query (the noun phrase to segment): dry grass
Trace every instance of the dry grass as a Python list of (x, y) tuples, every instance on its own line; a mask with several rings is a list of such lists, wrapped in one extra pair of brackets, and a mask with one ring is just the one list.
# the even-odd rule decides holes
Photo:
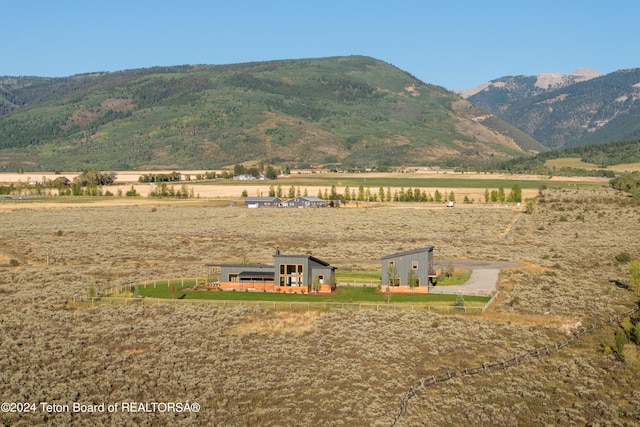
[[(636, 301), (632, 293), (612, 285), (610, 279), (625, 281), (628, 267), (614, 259), (623, 250), (640, 259), (640, 208), (625, 205), (625, 199), (607, 190), (546, 191), (532, 215), (524, 215), (510, 235), (505, 233), (521, 213), (501, 208), (456, 209), (396, 208), (355, 209), (277, 210), (219, 207), (205, 203), (176, 202), (148, 205), (59, 207), (55, 209), (24, 208), (3, 210), (0, 243), (4, 255), (21, 261), (19, 268), (0, 268), (0, 335), (0, 398), (4, 401), (46, 401), (64, 404), (134, 401), (197, 401), (203, 406), (199, 414), (22, 414), (0, 414), (0, 423), (11, 425), (301, 425), (390, 425), (403, 394), (421, 378), (507, 359), (566, 339), (566, 326), (589, 325), (633, 307)], [(89, 284), (101, 289), (145, 280), (203, 276), (203, 261), (269, 260), (276, 246), (286, 253), (306, 253), (356, 269), (368, 267), (384, 254), (434, 244), (437, 258), (520, 261), (526, 266), (501, 272), (501, 300), (484, 316), (446, 316), (422, 312), (273, 312), (244, 307), (225, 309), (205, 304), (187, 305), (73, 307), (67, 303), (74, 295), (87, 295)], [(401, 424), (406, 425), (499, 425), (637, 425), (640, 382), (636, 364), (622, 361), (604, 351), (615, 343), (615, 326), (598, 330), (551, 357), (474, 379), (453, 381), (418, 393)]]
[(277, 335), (281, 334), (299, 336), (310, 331), (317, 320), (322, 314), (318, 311), (293, 312), (289, 311), (275, 311), (266, 315), (257, 316), (253, 315), (244, 319), (243, 323), (238, 324), (228, 329), (225, 333), (232, 335), (256, 334)]

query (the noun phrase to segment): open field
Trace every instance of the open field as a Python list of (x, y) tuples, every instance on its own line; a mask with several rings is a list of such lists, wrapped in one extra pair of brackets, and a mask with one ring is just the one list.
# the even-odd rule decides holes
[[(571, 168), (592, 170), (601, 169), (597, 164), (583, 162), (580, 158), (559, 158), (545, 161), (545, 166), (560, 168), (566, 167)], [(640, 163), (628, 163), (624, 164), (621, 164), (609, 166), (603, 169), (619, 172), (631, 172), (640, 170)]]
[[(614, 260), (621, 251), (640, 259), (640, 209), (612, 190), (577, 187), (543, 190), (531, 215), (516, 209), (489, 206), (448, 209), (405, 204), (362, 209), (250, 209), (222, 206), (216, 200), (164, 201), (141, 199), (123, 204), (102, 202), (77, 204), (0, 202), (0, 334), (0, 396), (3, 402), (49, 402), (62, 405), (131, 402), (199, 402), (198, 413), (69, 413), (44, 413), (39, 403), (36, 413), (0, 413), (0, 423), (11, 425), (321, 425), (388, 426), (394, 421), (403, 395), (422, 379), (506, 360), (565, 341), (575, 328), (597, 324), (637, 306), (638, 296), (609, 281), (628, 282), (628, 264)], [(503, 270), (499, 281), (500, 297), (483, 316), (459, 316), (417, 312), (334, 311), (324, 312), (275, 312), (253, 307), (224, 308), (200, 304), (78, 307), (67, 302), (90, 292), (157, 279), (204, 276), (204, 262), (269, 261), (277, 245), (283, 253), (309, 253), (348, 271), (365, 271), (385, 254), (434, 244), (437, 259), (517, 261), (525, 267)], [(624, 357), (616, 355), (616, 334), (622, 329), (615, 324), (598, 328), (555, 353), (501, 370), (419, 389), (397, 425), (637, 425), (640, 421), (640, 384), (638, 350), (634, 344), (624, 345)]]
[[(597, 188), (607, 184), (608, 180), (600, 178), (583, 178), (492, 174), (419, 171), (410, 173), (343, 173), (293, 174), (271, 181), (237, 181), (225, 180), (198, 182), (188, 181), (168, 184), (176, 189), (184, 187), (198, 198), (205, 199), (231, 199), (240, 200), (242, 192), (246, 191), (249, 196), (268, 195), (270, 187), (281, 187), (285, 198), (291, 186), (301, 193), (316, 196), (319, 191), (330, 190), (334, 184), (338, 193), (343, 194), (347, 186), (352, 192), (362, 186), (376, 195), (382, 186), (385, 193), (389, 188), (392, 193), (401, 189), (418, 188), (428, 194), (434, 195), (436, 190), (447, 195), (453, 190), (458, 203), (462, 202), (466, 196), (475, 203), (484, 202), (485, 190), (496, 190), (502, 186), (507, 194), (514, 184), (521, 186), (523, 199), (534, 197), (542, 186), (553, 188)], [(152, 172), (136, 171), (118, 171), (116, 185), (104, 188), (115, 194), (120, 190), (124, 194), (133, 187), (140, 196), (147, 197), (157, 186), (137, 183), (141, 175)], [(62, 175), (72, 180), (78, 173), (65, 173), (58, 175), (51, 173), (34, 174), (0, 173), (0, 184), (19, 183), (27, 183), (34, 180), (53, 180)], [(184, 179), (206, 171), (179, 171)], [(126, 204), (128, 199), (119, 199), (110, 203)], [(154, 171), (151, 173), (169, 173), (172, 171)], [(50, 190), (51, 194), (57, 195), (57, 190)], [(354, 201), (349, 206), (355, 205)]]

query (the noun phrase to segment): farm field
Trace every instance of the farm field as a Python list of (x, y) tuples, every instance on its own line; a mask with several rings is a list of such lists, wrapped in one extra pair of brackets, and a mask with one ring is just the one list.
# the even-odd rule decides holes
[[(521, 187), (523, 199), (534, 197), (541, 186), (552, 188), (596, 188), (607, 185), (608, 179), (515, 175), (424, 171), (408, 173), (320, 173), (316, 174), (298, 173), (291, 174), (272, 181), (237, 181), (225, 180), (197, 182), (193, 181), (184, 181), (168, 184), (176, 189), (185, 188), (199, 199), (225, 199), (241, 200), (241, 195), (244, 190), (250, 196), (268, 195), (271, 186), (275, 189), (280, 186), (285, 197), (292, 186), (302, 194), (316, 196), (319, 191), (328, 191), (335, 185), (338, 193), (343, 194), (347, 186), (352, 192), (362, 186), (376, 195), (382, 186), (385, 193), (389, 188), (392, 192), (410, 188), (418, 188), (426, 193), (433, 195), (436, 190), (447, 195), (453, 190), (457, 201), (461, 203), (466, 196), (475, 203), (484, 202), (485, 190), (496, 190), (502, 186), (507, 193), (515, 183)], [(124, 194), (133, 187), (140, 196), (147, 197), (157, 186), (138, 183), (138, 178), (147, 173), (171, 173), (171, 171), (136, 172), (130, 171), (117, 171), (116, 185), (104, 188), (115, 194), (119, 190)], [(27, 183), (34, 180), (53, 180), (61, 176), (73, 179), (79, 173), (65, 173), (58, 175), (51, 173), (0, 173), (0, 185), (12, 183)], [(111, 200), (107, 199), (103, 203), (114, 204), (129, 204), (133, 202), (126, 198), (115, 198)], [(179, 171), (184, 179), (193, 177), (206, 171)], [(59, 200), (52, 198), (51, 202), (79, 203), (78, 197), (70, 198), (64, 197)], [(53, 195), (57, 195), (57, 190), (48, 190)], [(348, 206), (359, 205), (352, 201)]]
[[(619, 324), (603, 325), (610, 317), (637, 307), (638, 296), (611, 281), (628, 282), (628, 263), (615, 260), (622, 251), (640, 259), (640, 210), (611, 189), (574, 187), (542, 190), (530, 215), (519, 209), (488, 205), (449, 209), (406, 204), (350, 209), (248, 209), (212, 201), (160, 201), (145, 199), (123, 203), (0, 203), (0, 334), (0, 396), (3, 402), (45, 402), (62, 405), (134, 402), (198, 402), (199, 412), (46, 413), (39, 404), (35, 413), (0, 413), (0, 423), (10, 425), (214, 425), (389, 426), (395, 421), (405, 394), (423, 380), (509, 359), (563, 342), (580, 327), (598, 326), (562, 349), (495, 372), (454, 379), (418, 388), (395, 425), (635, 425), (640, 423), (640, 363), (636, 344), (623, 343), (617, 356)], [(502, 270), (498, 285), (501, 295), (485, 315), (462, 316), (417, 312), (363, 311), (272, 311), (254, 307), (225, 308), (204, 304), (162, 304), (150, 306), (73, 305), (72, 298), (147, 281), (204, 276), (204, 262), (270, 261), (276, 246), (284, 253), (309, 253), (348, 271), (367, 271), (384, 255), (434, 244), (436, 260), (518, 261), (524, 267)]]
[[(601, 168), (597, 164), (584, 162), (579, 158), (559, 158), (545, 161), (546, 166), (559, 168), (566, 167), (580, 169), (591, 169), (593, 170)], [(640, 170), (640, 163), (628, 163), (609, 166), (603, 169), (619, 172), (631, 172)]]

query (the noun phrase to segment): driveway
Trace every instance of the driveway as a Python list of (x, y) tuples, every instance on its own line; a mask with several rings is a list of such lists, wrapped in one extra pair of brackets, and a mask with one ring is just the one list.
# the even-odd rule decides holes
[(463, 261), (441, 261), (442, 265), (445, 266), (450, 264), (457, 268), (472, 269), (471, 277), (463, 284), (455, 286), (437, 286), (430, 288), (429, 292), (439, 294), (449, 294), (480, 295), (487, 296), (491, 294), (495, 291), (499, 273), (501, 269), (520, 267), (521, 264), (510, 262), (471, 261), (470, 261), (465, 260)]

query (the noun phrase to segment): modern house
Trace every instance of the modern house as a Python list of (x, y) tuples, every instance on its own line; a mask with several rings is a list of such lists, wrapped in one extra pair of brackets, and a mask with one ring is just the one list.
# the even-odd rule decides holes
[(314, 292), (329, 293), (335, 290), (335, 267), (324, 261), (309, 255), (289, 255), (281, 254), (278, 249), (273, 257), (274, 261), (273, 265), (265, 264), (225, 264), (207, 263), (208, 273), (207, 282), (224, 290), (255, 291), (294, 293), (309, 293)]
[(326, 201), (317, 197), (311, 196), (299, 196), (285, 201), (281, 203), (281, 206), (286, 207), (308, 208), (309, 207), (326, 207), (327, 203)]
[(433, 278), (437, 277), (437, 273), (434, 268), (433, 263), (433, 245), (428, 247), (387, 255), (382, 258), (382, 284), (383, 290), (387, 290), (393, 292), (406, 292), (427, 293)]
[(245, 205), (249, 208), (270, 207), (279, 207), (281, 203), (281, 199), (277, 197), (246, 197), (244, 201)]

